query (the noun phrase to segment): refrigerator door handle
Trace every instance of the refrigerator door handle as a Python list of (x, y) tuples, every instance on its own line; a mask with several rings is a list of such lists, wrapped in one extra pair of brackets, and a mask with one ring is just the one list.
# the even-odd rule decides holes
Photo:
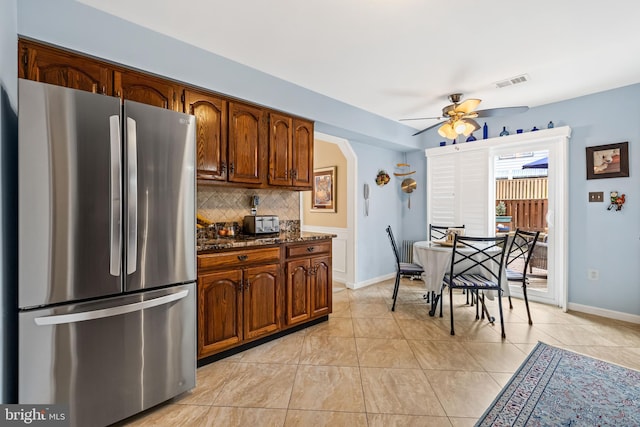
[(185, 298), (190, 291), (186, 289), (175, 293), (152, 299), (121, 306), (117, 306), (109, 308), (83, 312), (68, 314), (38, 317), (34, 319), (35, 323), (40, 326), (64, 324), (73, 323), (110, 317), (121, 315), (154, 307), (162, 305)]
[(114, 276), (119, 276), (121, 272), (122, 235), (121, 226), (122, 218), (121, 201), (122, 203), (121, 170), (121, 148), (120, 115), (114, 115), (109, 117), (110, 123), (110, 192), (111, 205), (110, 226), (110, 274)]
[(128, 186), (127, 231), (127, 274), (131, 274), (137, 270), (137, 202), (138, 198), (137, 189), (137, 150), (136, 127), (136, 121), (131, 118), (127, 117), (127, 172)]

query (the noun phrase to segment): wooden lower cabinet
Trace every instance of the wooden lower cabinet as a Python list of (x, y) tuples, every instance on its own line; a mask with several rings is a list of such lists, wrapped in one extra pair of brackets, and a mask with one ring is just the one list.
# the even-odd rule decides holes
[(279, 258), (279, 248), (235, 251), (198, 257), (199, 270), (198, 283), (198, 358), (202, 358), (276, 332), (282, 328), (282, 289)]
[(244, 308), (244, 326), (243, 330), (244, 334), (244, 339), (253, 339), (278, 331), (281, 326), (281, 294), (280, 277), (279, 273), (280, 267), (276, 264), (250, 268), (244, 270), (243, 306)]
[(233, 270), (213, 273), (203, 275), (198, 278), (198, 357), (206, 356), (238, 344), (243, 340), (242, 280), (242, 270)]
[(304, 243), (286, 244), (264, 248), (222, 251), (198, 255), (198, 359), (203, 359), (215, 354), (305, 323), (329, 314), (332, 309), (332, 282), (331, 239)]
[(285, 313), (285, 322), (287, 326), (298, 324), (331, 313), (332, 307), (332, 277), (331, 240), (326, 241), (289, 245), (286, 248), (286, 279), (285, 292), (286, 296)]

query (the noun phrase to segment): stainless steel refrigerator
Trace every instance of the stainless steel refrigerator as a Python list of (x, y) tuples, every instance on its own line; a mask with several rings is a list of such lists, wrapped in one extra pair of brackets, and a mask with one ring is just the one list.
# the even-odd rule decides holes
[(19, 404), (68, 404), (71, 426), (105, 426), (155, 405), (195, 386), (196, 353), (195, 153), (195, 117), (176, 112), (106, 96), (20, 79), (19, 91)]

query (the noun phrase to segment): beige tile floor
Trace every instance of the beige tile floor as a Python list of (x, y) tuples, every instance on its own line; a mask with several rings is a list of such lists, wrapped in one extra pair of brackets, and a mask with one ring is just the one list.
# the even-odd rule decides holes
[[(390, 312), (392, 280), (354, 291), (335, 285), (333, 297), (333, 312), (328, 321), (198, 369), (196, 389), (120, 424), (130, 426), (287, 426), (346, 426), (350, 427), (429, 426), (472, 426), (517, 369), (538, 340), (640, 370), (640, 325), (622, 322), (579, 313), (564, 313), (553, 307), (531, 302), (533, 326), (527, 324), (524, 302), (515, 299), (513, 310), (505, 309), (507, 340), (501, 341), (499, 323), (494, 326), (483, 320), (475, 321), (475, 308), (466, 306), (462, 294), (455, 297), (456, 336), (449, 335), (448, 301), (444, 303), (444, 318), (428, 317), (428, 309), (422, 298), (423, 282), (403, 279), (395, 312)], [(498, 315), (495, 302), (488, 305), (492, 313)]]

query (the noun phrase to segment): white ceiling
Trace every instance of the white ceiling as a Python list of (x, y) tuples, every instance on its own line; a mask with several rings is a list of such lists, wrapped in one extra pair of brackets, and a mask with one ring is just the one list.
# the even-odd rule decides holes
[[(582, 0), (540, 0), (523, 2), (511, 0), (459, 0), (455, 2), (427, 0), (117, 0), (78, 0), (83, 3), (312, 90), (393, 120), (412, 117), (439, 116), (449, 93), (462, 92), (465, 98), (479, 98), (483, 100), (478, 109), (525, 105), (532, 107), (640, 82), (640, 2), (633, 0), (586, 1)], [(531, 81), (498, 89), (495, 82), (526, 73)], [(434, 120), (403, 123), (420, 128), (435, 124)]]

